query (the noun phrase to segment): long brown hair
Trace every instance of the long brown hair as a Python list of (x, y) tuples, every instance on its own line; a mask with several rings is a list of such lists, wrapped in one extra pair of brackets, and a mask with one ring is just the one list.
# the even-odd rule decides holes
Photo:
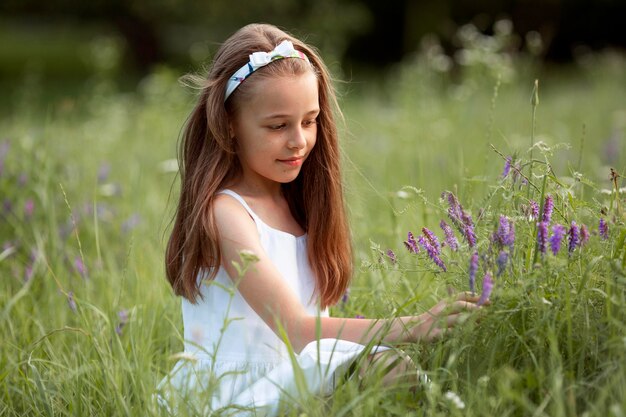
[[(317, 142), (295, 181), (283, 185), (283, 191), (294, 217), (308, 234), (308, 258), (316, 279), (316, 293), (322, 307), (336, 303), (346, 290), (352, 274), (352, 251), (343, 198), (338, 137), (334, 114), (340, 115), (330, 75), (318, 54), (313, 48), (274, 26), (263, 24), (251, 24), (240, 29), (221, 46), (215, 56), (207, 77), (195, 80), (201, 89), (198, 101), (186, 122), (179, 146), (179, 162), (181, 181), (181, 191), (172, 232), (166, 250), (166, 275), (175, 293), (195, 303), (200, 294), (198, 274), (206, 267), (209, 279), (214, 279), (221, 261), (221, 253), (218, 243), (218, 234), (211, 208), (216, 194), (241, 172), (235, 146), (229, 131), (229, 119), (236, 114), (240, 102), (249, 93), (250, 85), (257, 78), (300, 74), (312, 69), (318, 80), (319, 107)], [(306, 55), (310, 63), (300, 59), (284, 59), (275, 61), (255, 72), (224, 102), (225, 90), (228, 79), (234, 72), (247, 63), (249, 54), (259, 51), (270, 51), (283, 40), (291, 40), (295, 48)]]

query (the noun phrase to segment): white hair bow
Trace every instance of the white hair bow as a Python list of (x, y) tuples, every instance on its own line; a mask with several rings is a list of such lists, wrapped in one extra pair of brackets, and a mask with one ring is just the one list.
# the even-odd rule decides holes
[(309, 61), (305, 54), (295, 49), (292, 42), (288, 40), (284, 40), (271, 51), (269, 52), (255, 52), (249, 55), (249, 62), (234, 73), (227, 83), (224, 101), (226, 101), (235, 89), (249, 76), (255, 71), (275, 60), (286, 58), (297, 58)]

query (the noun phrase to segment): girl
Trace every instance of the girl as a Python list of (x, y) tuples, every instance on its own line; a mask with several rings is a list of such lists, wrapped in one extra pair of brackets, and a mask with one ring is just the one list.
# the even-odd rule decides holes
[(206, 80), (202, 80), (200, 98), (185, 126), (180, 149), (181, 196), (166, 254), (166, 273), (176, 295), (181, 295), (186, 355), (160, 384), (159, 402), (170, 407), (196, 407), (201, 412), (248, 409), (251, 413), (276, 414), (280, 398), (298, 396), (304, 379), (308, 391), (318, 395), (331, 394), (336, 380), (359, 357), (365, 357), (358, 374), (365, 375), (381, 364), (384, 369), (394, 368), (384, 377), (389, 381), (411, 373), (416, 384), (415, 369), (407, 356), (385, 345), (431, 340), (456, 323), (462, 311), (478, 309), (475, 298), (463, 294), (453, 302), (442, 301), (424, 315), (380, 320), (329, 318), (327, 308), (339, 300), (348, 287), (352, 272), (352, 254), (343, 201), (338, 138), (334, 117), (337, 105), (329, 74), (317, 53), (309, 46), (273, 26), (254, 24), (241, 29), (220, 46)]

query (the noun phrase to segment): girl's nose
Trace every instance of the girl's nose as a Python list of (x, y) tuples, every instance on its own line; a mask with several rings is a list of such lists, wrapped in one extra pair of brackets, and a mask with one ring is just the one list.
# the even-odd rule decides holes
[(293, 132), (289, 139), (288, 146), (294, 149), (301, 149), (305, 147), (307, 142), (304, 129), (301, 127), (296, 127)]

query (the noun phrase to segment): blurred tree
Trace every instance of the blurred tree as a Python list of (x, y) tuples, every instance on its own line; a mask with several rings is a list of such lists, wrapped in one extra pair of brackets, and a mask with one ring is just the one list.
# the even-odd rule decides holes
[(43, 2), (36, 0), (5, 0), (0, 5), (0, 13), (6, 17), (44, 17), (48, 20), (63, 20), (74, 19), (76, 23), (93, 22), (105, 23), (117, 30), (124, 38), (133, 63), (142, 72), (148, 70), (151, 65), (163, 60), (186, 61), (208, 57), (217, 44), (243, 25), (254, 22), (270, 22), (300, 36), (305, 35), (327, 55), (337, 58), (341, 57), (350, 38), (369, 29), (371, 17), (369, 12), (358, 0), (270, 0), (259, 2), (251, 2), (247, 0), (218, 0), (204, 1), (182, 0), (94, 0), (90, 1), (54, 0)]

